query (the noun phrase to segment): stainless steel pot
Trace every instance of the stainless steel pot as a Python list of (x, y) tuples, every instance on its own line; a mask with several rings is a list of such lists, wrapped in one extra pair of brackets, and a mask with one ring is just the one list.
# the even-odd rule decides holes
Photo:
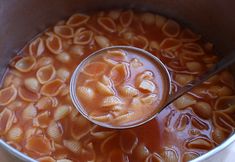
[[(220, 54), (224, 54), (234, 49), (235, 47), (235, 11), (235, 0), (196, 0), (148, 0), (120, 0), (116, 1), (112, 0), (48, 0), (44, 1), (34, 0), (0, 0), (0, 62), (0, 77), (2, 77), (6, 66), (12, 56), (30, 40), (36, 35), (44, 29), (60, 20), (65, 18), (77, 11), (87, 11), (112, 8), (132, 8), (140, 10), (145, 10), (163, 14), (185, 24), (190, 27), (195, 31), (203, 34), (203, 36), (214, 43)], [(4, 141), (0, 140), (1, 147), (0, 152), (5, 152), (0, 154), (0, 162), (21, 161), (33, 161), (33, 160), (7, 145)], [(202, 161), (214, 158), (219, 155), (235, 141), (235, 134), (219, 146), (193, 161)], [(235, 66), (231, 68), (235, 70)]]

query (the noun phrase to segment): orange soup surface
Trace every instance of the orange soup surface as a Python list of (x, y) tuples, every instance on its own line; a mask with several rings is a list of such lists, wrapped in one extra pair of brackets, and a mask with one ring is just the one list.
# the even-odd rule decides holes
[[(0, 92), (0, 136), (5, 142), (28, 156), (41, 162), (64, 162), (161, 162), (185, 162), (198, 157), (206, 153), (217, 146), (234, 133), (235, 127), (235, 84), (234, 77), (229, 70), (222, 71), (181, 97), (158, 114), (156, 118), (141, 126), (126, 130), (105, 129), (90, 122), (80, 114), (74, 106), (71, 99), (69, 87), (72, 73), (81, 62), (92, 53), (103, 48), (116, 45), (127, 45), (137, 47), (148, 51), (162, 61), (170, 72), (171, 80), (171, 93), (175, 93), (180, 87), (184, 86), (217, 63), (219, 59), (215, 54), (212, 44), (202, 39), (200, 35), (172, 20), (157, 14), (120, 9), (103, 11), (86, 14), (76, 13), (67, 20), (62, 20), (28, 43), (22, 51), (9, 62), (9, 67), (2, 81)], [(85, 87), (91, 96), (98, 94), (97, 84), (102, 92), (109, 93), (118, 98), (119, 106), (110, 106), (116, 107), (118, 111), (112, 111), (111, 117), (115, 119), (115, 115), (119, 116), (119, 108), (130, 111), (131, 107), (124, 104), (130, 104), (135, 97), (141, 99), (139, 111), (154, 108), (143, 103), (143, 97), (154, 94), (160, 99), (163, 94), (162, 89), (164, 85), (160, 79), (159, 74), (146, 58), (132, 55), (127, 55), (126, 62), (120, 63), (124, 57), (113, 57), (102, 60), (92, 62), (83, 69), (82, 76), (78, 87)], [(99, 92), (99, 96), (88, 103), (87, 112), (96, 115), (103, 112), (103, 106), (99, 112), (93, 112), (95, 106), (100, 107), (106, 96)], [(139, 88), (140, 84), (136, 84), (137, 78), (143, 74), (150, 77), (147, 82), (156, 85), (146, 90)], [(131, 86), (138, 91), (138, 95), (134, 94), (133, 98), (121, 93), (123, 86)], [(139, 61), (143, 66), (131, 71), (129, 64), (139, 65)], [(127, 67), (129, 67), (128, 75), (124, 74)], [(144, 111), (145, 116), (151, 111)], [(105, 102), (111, 104), (112, 99)], [(107, 71), (102, 72), (107, 65)], [(106, 89), (106, 84), (112, 88)], [(93, 79), (97, 77), (95, 84)], [(88, 91), (87, 86), (92, 89)]]
[(111, 50), (103, 51), (90, 58), (82, 65), (81, 70), (77, 75), (77, 80), (76, 85), (77, 91), (76, 95), (77, 95), (83, 109), (84, 109), (91, 119), (98, 121), (105, 125), (109, 124), (119, 126), (128, 125), (138, 123), (151, 117), (154, 113), (158, 112), (168, 96), (169, 92), (166, 75), (163, 70), (153, 58), (139, 51), (124, 49), (109, 49)]

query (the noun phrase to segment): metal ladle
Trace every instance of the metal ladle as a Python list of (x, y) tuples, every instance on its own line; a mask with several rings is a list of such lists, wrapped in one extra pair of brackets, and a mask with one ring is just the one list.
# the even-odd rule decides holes
[[(224, 69), (235, 62), (235, 53), (232, 53), (226, 56), (220, 61), (207, 71), (203, 74), (194, 80), (189, 83), (185, 86), (180, 88), (176, 93), (172, 94), (170, 94), (171, 90), (171, 79), (168, 71), (164, 64), (155, 56), (145, 50), (130, 46), (114, 46), (110, 47), (104, 48), (95, 52), (90, 55), (79, 64), (75, 70), (72, 76), (70, 84), (70, 93), (72, 100), (73, 103), (79, 112), (86, 118), (90, 121), (100, 126), (115, 129), (124, 129), (136, 127), (144, 124), (156, 117), (160, 112), (174, 101), (195, 87), (201, 84), (217, 73)], [(161, 66), (162, 67), (162, 71), (166, 77), (168, 77), (168, 83), (169, 96), (165, 103), (155, 112), (150, 116), (142, 121), (133, 124), (127, 125), (121, 126), (123, 125), (114, 125), (104, 124), (103, 122), (99, 122), (90, 118), (86, 111), (84, 109), (81, 105), (77, 97), (76, 92), (76, 84), (77, 76), (81, 69), (90, 59), (91, 58), (99, 54), (101, 54), (105, 51), (110, 50), (112, 49), (133, 50), (151, 58), (155, 61), (155, 63)]]

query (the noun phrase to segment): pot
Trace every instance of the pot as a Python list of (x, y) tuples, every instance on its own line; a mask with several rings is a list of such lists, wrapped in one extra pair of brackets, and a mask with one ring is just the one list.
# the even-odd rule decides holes
[[(49, 0), (45, 1), (31, 0), (0, 0), (0, 49), (1, 53), (0, 66), (0, 77), (2, 77), (9, 61), (25, 44), (39, 33), (48, 27), (54, 24), (59, 20), (64, 19), (71, 15), (77, 11), (90, 11), (113, 8), (131, 8), (141, 10), (145, 10), (164, 15), (180, 22), (191, 28), (195, 31), (202, 34), (204, 38), (210, 40), (215, 46), (217, 51), (222, 55), (233, 50), (235, 46), (235, 21), (234, 17), (235, 1), (231, 0), (222, 1), (220, 0), (173, 0), (120, 0), (116, 1), (110, 0), (101, 0), (97, 1), (93, 0)], [(34, 161), (34, 160), (7, 145), (3, 140), (0, 140), (1, 152), (5, 152), (1, 156), (1, 161)], [(192, 161), (203, 161), (217, 157), (232, 144), (235, 140), (235, 133), (220, 145), (207, 153)], [(231, 67), (234, 72), (235, 70), (235, 66)], [(7, 157), (2, 159), (2, 156)]]

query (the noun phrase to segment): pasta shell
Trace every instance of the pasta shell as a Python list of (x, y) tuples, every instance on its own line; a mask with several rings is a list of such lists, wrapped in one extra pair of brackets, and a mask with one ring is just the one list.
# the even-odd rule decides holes
[(36, 39), (29, 44), (29, 54), (32, 56), (37, 57), (41, 55), (42, 55), (42, 54), (45, 50), (45, 46), (42, 38), (38, 38)]
[(39, 91), (40, 87), (39, 83), (37, 79), (33, 77), (29, 78), (28, 78), (24, 80), (24, 84), (25, 88), (29, 89), (28, 90), (33, 92), (36, 93)]
[(179, 157), (178, 156), (177, 152), (173, 149), (169, 148), (165, 148), (162, 154), (162, 159), (163, 157), (164, 161), (173, 162), (178, 162)]
[(137, 75), (136, 80), (136, 85), (138, 85), (144, 80), (150, 80), (154, 79), (154, 75), (152, 71), (147, 70)]
[(25, 131), (24, 138), (27, 139), (36, 134), (37, 128), (31, 127), (30, 127)]
[(138, 144), (134, 150), (134, 155), (139, 159), (144, 161), (144, 159), (146, 159), (150, 153), (147, 147), (142, 143), (138, 143)]
[(69, 53), (73, 54), (71, 55), (79, 56), (83, 56), (84, 54), (84, 47), (80, 45), (72, 45), (71, 47), (70, 45)]
[(70, 96), (70, 90), (69, 86), (65, 86), (62, 90), (61, 89), (60, 96), (64, 97), (65, 96)]
[(176, 22), (172, 20), (167, 20), (163, 27), (162, 26), (162, 31), (166, 36), (171, 37), (177, 37), (179, 35), (180, 31), (180, 25)]
[(36, 116), (37, 117), (33, 119), (33, 126), (43, 128), (47, 128), (49, 124), (51, 121), (50, 113), (49, 111), (45, 111), (41, 113)]
[(113, 130), (106, 129), (104, 128), (96, 125), (94, 126), (90, 129), (90, 133), (94, 138), (99, 139), (105, 139), (114, 134), (114, 133), (117, 131)]
[(233, 113), (233, 112), (230, 108), (234, 106), (235, 104), (235, 96), (223, 96), (225, 97), (221, 97), (216, 100), (215, 105), (215, 110), (219, 110), (223, 112), (229, 113)]
[(28, 102), (35, 102), (40, 98), (40, 94), (39, 93), (35, 93), (26, 89), (27, 88), (19, 87), (18, 89), (18, 93), (21, 99)]
[(112, 86), (112, 82), (108, 76), (104, 75), (102, 75), (101, 80), (101, 81), (104, 85), (112, 87), (110, 86)]
[(44, 84), (54, 79), (56, 75), (56, 73), (55, 69), (53, 65), (47, 65), (42, 67), (37, 71), (36, 75), (38, 80), (41, 84)]
[(36, 106), (38, 110), (43, 110), (57, 107), (58, 105), (58, 100), (54, 97), (41, 97), (37, 102), (35, 106)]
[(66, 159), (61, 159), (59, 160), (55, 161), (57, 162), (72, 162), (72, 160)]
[(120, 137), (120, 146), (123, 152), (128, 154), (132, 154), (133, 150), (135, 149), (138, 144), (138, 139), (136, 135), (133, 131), (123, 131), (125, 132), (121, 132)]
[(31, 103), (25, 108), (24, 109), (22, 112), (22, 118), (25, 120), (29, 120), (34, 118), (35, 116), (36, 118), (37, 112), (37, 108), (36, 110), (35, 106)]
[(207, 64), (212, 64), (218, 62), (218, 56), (214, 55), (206, 55), (202, 57), (203, 62)]
[(51, 145), (49, 140), (45, 137), (41, 136), (33, 136), (29, 138), (26, 141), (25, 147), (26, 149), (35, 153), (40, 156), (49, 155), (52, 151)]
[(54, 112), (54, 120), (57, 120), (55, 121), (62, 119), (68, 115), (71, 111), (72, 107), (71, 109), (71, 106), (67, 105), (60, 105)]
[(94, 149), (94, 146), (92, 142), (90, 142), (84, 146), (81, 151), (81, 154), (80, 154), (82, 158), (83, 160), (84, 158), (84, 161), (92, 162), (96, 162), (96, 153)]
[(132, 60), (131, 58), (130, 65), (132, 68), (138, 68), (143, 66), (143, 64), (139, 59), (135, 58), (133, 58)]
[(42, 57), (40, 57), (37, 62), (36, 67), (37, 69), (44, 66), (53, 64), (54, 60), (50, 57), (44, 56)]
[(202, 71), (203, 67), (202, 66), (199, 62), (194, 61), (192, 62), (187, 62), (186, 65), (187, 69), (192, 72), (198, 72)]
[(124, 95), (122, 96), (132, 97), (137, 96), (139, 93), (139, 91), (135, 88), (129, 85), (123, 85), (125, 86), (121, 86), (119, 90), (120, 92), (120, 94)]
[(103, 36), (95, 36), (94, 38), (96, 42), (99, 46), (99, 47), (103, 48), (108, 47), (111, 45), (110, 42), (111, 41), (107, 38)]
[(2, 135), (8, 132), (8, 131), (12, 126), (13, 123), (15, 119), (15, 115), (14, 112), (13, 112), (10, 110), (6, 108), (4, 108), (2, 112), (0, 114), (0, 135)]
[(46, 45), (49, 51), (54, 54), (60, 54), (63, 50), (62, 46), (62, 42), (61, 38), (60, 38), (56, 35), (55, 34), (51, 34), (46, 40)]
[(215, 128), (212, 132), (212, 137), (214, 141), (218, 144), (220, 144), (226, 139), (228, 139), (226, 138), (230, 135), (228, 133), (224, 131), (219, 128)]
[(140, 99), (141, 101), (144, 105), (151, 105), (155, 103), (158, 99), (158, 95), (156, 94), (150, 94), (146, 96), (145, 96)]
[(110, 78), (113, 82), (115, 86), (120, 84), (124, 82), (129, 76), (129, 71), (128, 67), (124, 64), (118, 64), (114, 66), (111, 70), (109, 76)]
[(119, 62), (126, 61), (127, 57), (125, 52), (120, 50), (115, 50), (110, 51), (107, 51), (107, 53), (104, 57), (104, 60), (108, 63), (112, 65), (114, 65), (118, 63)]
[(80, 98), (81, 99), (84, 101), (88, 101), (86, 102), (93, 101), (91, 100), (95, 97), (95, 93), (94, 90), (88, 87), (84, 86), (79, 86), (77, 89), (77, 94)]
[(101, 153), (105, 153), (110, 151), (111, 150), (112, 150), (119, 145), (119, 142), (117, 134), (114, 134), (112, 135), (107, 138), (103, 140), (100, 146)]
[(182, 31), (179, 37), (181, 38), (179, 39), (183, 42), (194, 42), (200, 39), (201, 37), (201, 36), (197, 34), (192, 32), (190, 29), (187, 28), (183, 30)]
[(72, 136), (74, 140), (79, 140), (81, 139), (88, 134), (90, 130), (92, 125), (90, 121), (89, 121), (85, 118), (82, 116), (77, 116), (79, 117), (75, 117), (71, 123), (70, 132), (71, 132), (71, 136)]
[(117, 28), (115, 22), (109, 17), (99, 17), (97, 20), (98, 24), (105, 30), (111, 33), (113, 33), (117, 31)]
[(188, 115), (182, 114), (177, 118), (177, 119), (174, 125), (174, 128), (178, 131), (183, 131), (189, 123), (190, 119)]
[(184, 109), (190, 106), (195, 104), (197, 101), (194, 99), (195, 98), (190, 95), (186, 94), (182, 96), (175, 101), (174, 104), (176, 107), (176, 108), (182, 110), (180, 109)]
[(212, 108), (208, 103), (204, 102), (197, 102), (193, 108), (193, 111), (200, 117), (204, 119), (208, 119), (211, 118), (212, 114)]
[(156, 41), (150, 41), (149, 46), (149, 50), (152, 51), (160, 50), (160, 44)]
[[(168, 62), (167, 66), (169, 70), (175, 73), (176, 72), (177, 74), (177, 72), (181, 74), (182, 73), (183, 70), (183, 72), (187, 71), (187, 70), (184, 65), (182, 66), (180, 62), (181, 61), (172, 61)], [(175, 57), (174, 54), (170, 53), (172, 52), (167, 52), (166, 56), (165, 54), (163, 54), (165, 52), (162, 52), (162, 53), (163, 56), (171, 59)], [(190, 74), (193, 74), (191, 71)], [(183, 75), (188, 75), (186, 74), (182, 74)]]
[(129, 10), (122, 12), (120, 16), (120, 23), (123, 27), (127, 28), (126, 27), (130, 26), (133, 20), (134, 16), (133, 11), (132, 10)]
[(198, 129), (201, 130), (208, 130), (209, 128), (209, 126), (204, 122), (198, 118), (196, 117), (192, 117), (191, 120), (192, 125)]
[(80, 152), (81, 151), (81, 147), (82, 147), (81, 143), (76, 140), (63, 140), (63, 142), (64, 146), (72, 152), (76, 154)]
[(60, 53), (60, 54), (56, 56), (56, 59), (62, 63), (68, 63), (72, 60), (71, 59), (70, 55), (66, 52), (64, 52)]
[(150, 154), (145, 160), (145, 162), (163, 162), (163, 160), (160, 155), (156, 154), (158, 153), (152, 153), (154, 154)]
[(109, 123), (113, 118), (111, 114), (110, 113), (102, 115), (97, 115), (96, 112), (92, 112), (89, 116), (90, 118), (96, 121), (100, 122)]
[(153, 93), (154, 92), (156, 88), (155, 84), (151, 81), (146, 79), (145, 79), (143, 80), (142, 80), (138, 87), (142, 92), (149, 92)]
[(15, 68), (21, 72), (28, 72), (32, 70), (36, 64), (36, 59), (32, 56), (27, 56), (23, 57), (19, 60), (16, 62), (15, 67)]
[(5, 106), (7, 105), (16, 99), (17, 95), (17, 90), (14, 85), (11, 85), (11, 86), (4, 88), (0, 90), (0, 106)]
[(72, 38), (74, 36), (74, 32), (73, 28), (65, 25), (59, 25), (54, 27), (54, 32), (61, 37), (67, 39)]
[(131, 107), (137, 110), (141, 108), (142, 106), (143, 108), (143, 101), (142, 103), (140, 97), (134, 97), (131, 102), (130, 107)]
[(213, 124), (217, 127), (226, 132), (230, 132), (231, 130), (235, 125), (235, 120), (228, 115), (224, 113), (220, 112), (214, 112), (213, 116), (212, 120), (213, 118)]
[(42, 93), (40, 94), (50, 97), (57, 96), (60, 92), (65, 86), (65, 85), (63, 81), (59, 79), (55, 79), (55, 80), (50, 81), (44, 84), (42, 87), (40, 92)]
[(212, 143), (207, 139), (203, 138), (196, 138), (194, 139), (193, 139), (188, 142), (187, 143), (187, 147), (190, 149), (194, 149), (209, 150), (213, 148), (213, 147)]
[(114, 96), (107, 96), (109, 97), (105, 97), (101, 103), (102, 108), (103, 107), (107, 107), (116, 105), (123, 104), (123, 103), (118, 97)]
[(122, 125), (129, 122), (132, 118), (133, 120), (134, 112), (128, 112), (126, 113), (121, 115), (112, 120), (112, 124), (115, 125)]
[(77, 27), (82, 25), (83, 24), (87, 23), (90, 18), (90, 16), (83, 14), (78, 13), (73, 15), (72, 15), (66, 23), (68, 25), (72, 27)]
[(143, 13), (140, 18), (142, 22), (143, 22), (147, 25), (151, 25), (155, 23), (155, 15), (151, 13), (146, 12), (148, 13)]
[(143, 36), (138, 35), (140, 36), (136, 36), (131, 40), (131, 44), (136, 47), (143, 49), (147, 49), (148, 45), (149, 47), (149, 42), (147, 38)]
[(10, 110), (15, 111), (18, 109), (21, 109), (27, 104), (23, 101), (16, 100), (14, 101), (7, 106)]
[(45, 156), (45, 157), (38, 158), (37, 161), (40, 162), (58, 162), (56, 160), (49, 156)]
[(195, 79), (196, 78), (192, 75), (188, 74), (176, 74), (175, 77), (175, 81), (182, 86), (185, 86), (186, 85)]
[(75, 34), (73, 41), (74, 44), (82, 45), (86, 45), (90, 43), (93, 39), (93, 35), (94, 35), (92, 31), (87, 30), (85, 31), (84, 31), (76, 33)]
[(208, 91), (211, 96), (216, 97), (229, 96), (233, 94), (232, 90), (228, 87), (223, 85), (222, 86), (218, 85), (214, 85), (214, 86), (209, 87)]
[(120, 17), (121, 11), (119, 10), (111, 10), (108, 14), (108, 16), (115, 20), (116, 20)]
[(187, 162), (192, 160), (200, 156), (198, 153), (194, 152), (186, 152), (184, 153), (182, 158), (183, 162)]
[(173, 38), (165, 38), (160, 44), (160, 49), (162, 49), (167, 51), (171, 51), (176, 50), (180, 47), (182, 46), (182, 42), (180, 40)]
[(186, 53), (194, 56), (200, 56), (205, 54), (204, 51), (200, 45), (196, 43), (186, 43), (183, 45), (182, 52), (182, 53)]
[(157, 14), (155, 17), (156, 21), (155, 23), (158, 28), (160, 28), (166, 23), (167, 19), (163, 16)]
[(105, 63), (101, 62), (90, 62), (92, 63), (88, 63), (87, 66), (86, 64), (82, 71), (83, 73), (89, 76), (99, 76), (103, 74), (104, 74), (107, 69), (107, 65)]
[(231, 73), (227, 71), (223, 71), (220, 75), (219, 77), (220, 81), (226, 85), (227, 86), (233, 89), (235, 89), (235, 81), (234, 77)]
[(134, 38), (136, 34), (135, 34), (131, 31), (126, 31), (122, 33), (119, 34), (122, 34), (123, 38), (129, 41), (133, 39)]
[(206, 81), (205, 80), (204, 84), (211, 84), (219, 82), (219, 75), (215, 75), (211, 77)]
[(111, 89), (113, 88), (109, 87), (104, 84), (100, 82), (97, 82), (97, 85), (96, 85), (98, 92), (104, 95), (113, 95), (116, 93)]
[(61, 125), (60, 127), (59, 123), (52, 121), (49, 125), (47, 129), (47, 135), (51, 138), (55, 140), (60, 140), (60, 137), (61, 139), (63, 133), (62, 130)]
[(128, 156), (127, 156), (120, 150), (114, 150), (109, 154), (108, 161), (109, 162), (117, 162), (115, 161), (122, 162), (129, 162)]
[(13, 127), (9, 130), (7, 134), (7, 138), (9, 141), (13, 141), (20, 142), (22, 140), (23, 136), (23, 132), (22, 128), (18, 126), (15, 126)]

